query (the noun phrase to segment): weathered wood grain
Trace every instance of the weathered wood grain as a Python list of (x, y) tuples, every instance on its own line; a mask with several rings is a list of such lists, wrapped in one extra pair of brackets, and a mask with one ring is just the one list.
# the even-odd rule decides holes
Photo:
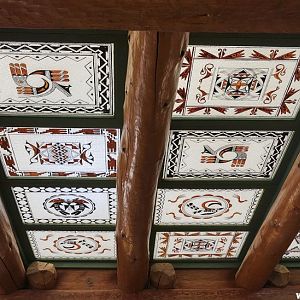
[(0, 263), (0, 287), (5, 293), (9, 293), (15, 290), (24, 286), (25, 278), (25, 271), (20, 255), (16, 241), (8, 218), (3, 205), (0, 198)]
[(188, 43), (188, 33), (161, 33), (144, 31), (146, 32), (130, 32), (129, 53), (125, 91), (124, 120), (118, 164), (117, 184), (118, 204), (116, 233), (118, 269), (118, 284), (121, 289), (133, 292), (144, 288), (148, 280), (149, 258), (149, 240), (152, 222), (156, 191), (164, 155), (165, 146), (169, 132), (172, 110), (175, 98), (181, 62)]
[(251, 290), (257, 290), (263, 287), (267, 281), (274, 267), (278, 263), (300, 229), (300, 154), (299, 154), (292, 167), (274, 203), (257, 234), (244, 259), (236, 275), (236, 282), (238, 286)]
[(186, 0), (182, 1), (172, 0), (112, 0), (108, 1), (102, 0), (87, 0), (83, 1), (73, 0), (38, 0), (22, 0), (12, 1), (0, 0), (1, 8), (0, 28), (49, 28), (106, 29), (139, 30), (204, 32), (248, 32), (299, 33), (300, 29), (299, 15), (300, 9), (300, 2), (296, 0), (274, 0), (270, 1), (250, 0), (233, 0), (229, 1), (211, 0)]

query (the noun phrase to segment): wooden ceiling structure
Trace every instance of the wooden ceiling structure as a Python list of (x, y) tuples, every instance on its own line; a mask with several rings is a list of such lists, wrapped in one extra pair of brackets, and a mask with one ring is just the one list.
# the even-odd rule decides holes
[[(0, 28), (47, 29), (120, 29), (129, 31), (129, 56), (125, 92), (124, 123), (118, 165), (117, 185), (118, 193), (117, 238), (118, 266), (116, 279), (114, 271), (94, 270), (60, 270), (61, 281), (56, 289), (42, 294), (47, 299), (74, 299), (88, 297), (99, 299), (117, 299), (134, 292), (137, 298), (154, 299), (215, 299), (229, 297), (233, 299), (282, 299), (283, 292), (272, 288), (259, 290), (264, 286), (273, 268), (280, 259), (300, 228), (300, 155), (296, 160), (275, 203), (265, 220), (234, 279), (234, 272), (227, 270), (178, 270), (178, 287), (170, 292), (149, 290), (141, 291), (147, 286), (149, 267), (149, 242), (157, 184), (162, 164), (166, 140), (170, 125), (172, 108), (175, 97), (181, 63), (188, 43), (188, 32), (300, 34), (300, 23), (298, 17), (300, 10), (300, 1), (225, 1), (157, 1), (104, 1), (88, 0), (81, 2), (73, 0), (59, 1), (1, 1)], [(9, 293), (25, 286), (25, 272), (16, 242), (3, 207), (0, 207), (0, 294)], [(42, 295), (37, 291), (21, 290), (9, 296), (1, 295), (0, 299), (36, 299)], [(295, 270), (294, 286), (285, 288), (287, 292), (294, 297), (296, 292), (300, 292), (299, 276)], [(79, 285), (81, 291), (71, 283), (81, 278), (90, 279)], [(148, 170), (149, 176), (147, 181), (141, 180), (144, 169)], [(150, 148), (145, 145), (150, 143), (155, 146)]]

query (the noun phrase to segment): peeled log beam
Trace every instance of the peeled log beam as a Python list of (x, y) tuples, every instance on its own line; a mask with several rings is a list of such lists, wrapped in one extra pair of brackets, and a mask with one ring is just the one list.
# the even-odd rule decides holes
[(245, 258), (236, 275), (236, 282), (237, 286), (245, 288), (252, 291), (262, 288), (267, 281), (274, 267), (278, 263), (288, 247), (300, 229), (300, 154), (299, 154), (288, 176), (285, 181), (277, 198), (270, 211), (258, 232)]
[(134, 292), (143, 289), (148, 281), (149, 261), (149, 241), (157, 184), (163, 160), (166, 141), (168, 136), (172, 111), (179, 77), (179, 73), (182, 59), (185, 53), (188, 42), (188, 33), (182, 33), (131, 32), (130, 33), (129, 54), (128, 61), (124, 110), (124, 122), (118, 164), (117, 182), (118, 204), (116, 237), (117, 241), (118, 265), (118, 287), (125, 291)]
[(23, 287), (25, 282), (25, 271), (20, 255), (16, 241), (11, 227), (3, 205), (0, 198), (0, 288), (6, 293), (10, 293), (18, 289)]
[(73, 0), (27, 0), (9, 1), (1, 1), (1, 9), (0, 28), (20, 28), (59, 29), (64, 28), (75, 29), (106, 29), (172, 31), (217, 32), (246, 32), (255, 33), (260, 32), (283, 33), (300, 33), (299, 15), (300, 7), (300, 1), (296, 0), (274, 1), (248, 0), (231, 0), (226, 2), (218, 0), (186, 0), (182, 1), (174, 0), (108, 0), (87, 0), (83, 1)]

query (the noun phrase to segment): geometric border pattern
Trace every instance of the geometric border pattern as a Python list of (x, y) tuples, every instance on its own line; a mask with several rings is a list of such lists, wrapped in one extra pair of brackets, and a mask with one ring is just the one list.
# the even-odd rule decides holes
[(0, 43), (0, 53), (14, 55), (22, 54), (26, 55), (31, 54), (51, 54), (64, 55), (69, 54), (92, 55), (93, 57), (95, 69), (95, 78), (97, 78), (97, 85), (95, 88), (95, 95), (97, 95), (97, 100), (95, 105), (84, 106), (76, 105), (72, 106), (68, 105), (8, 105), (0, 105), (0, 113), (18, 113), (51, 114), (94, 114), (110, 116), (114, 114), (114, 100), (113, 85), (114, 81), (113, 58), (113, 44), (76, 44), (78, 43), (67, 44), (53, 43), (49, 44), (43, 43), (9, 42), (4, 43)]
[(290, 259), (295, 259), (299, 260), (300, 258), (300, 231), (293, 240), (292, 242), (286, 251), (282, 258), (283, 259), (285, 260)]
[[(2, 151), (2, 160), (8, 176), (56, 176), (79, 177), (116, 177), (116, 160), (119, 141), (119, 129), (109, 129), (87, 128), (82, 129), (78, 128), (42, 128), (10, 127), (0, 128), (0, 148)], [(37, 134), (35, 135), (47, 134), (56, 135), (54, 134), (67, 135), (104, 135), (106, 140), (106, 172), (99, 173), (89, 172), (39, 172), (19, 171), (14, 157), (14, 153), (9, 141), (8, 136), (10, 133), (17, 134)]]
[[(115, 233), (112, 231), (48, 231), (32, 230), (26, 232), (34, 254), (37, 259), (42, 259), (61, 260), (65, 260), (76, 259), (76, 254), (75, 257), (72, 254), (67, 256), (54, 256), (56, 257), (48, 256), (41, 256), (39, 249), (38, 242), (36, 241), (35, 232), (46, 233), (48, 233), (47, 238), (51, 235), (51, 232), (60, 233), (65, 235), (69, 234), (74, 235), (72, 234), (88, 233), (92, 235), (96, 235), (103, 234), (113, 235), (112, 244), (113, 242), (113, 256), (106, 256), (102, 255), (97, 259), (93, 256), (90, 257), (88, 256), (79, 257), (81, 258), (78, 260), (115, 260), (116, 258), (116, 250)], [(109, 241), (109, 239), (104, 239), (104, 243), (105, 242)]]
[[(177, 97), (174, 107), (173, 114), (173, 118), (240, 118), (267, 118), (271, 119), (278, 118), (295, 118), (299, 110), (300, 104), (299, 96), (300, 92), (300, 61), (299, 63), (300, 52), (300, 48), (276, 47), (227, 46), (189, 45), (185, 54), (181, 69), (180, 79), (178, 84)], [(267, 105), (252, 105), (228, 106), (220, 104), (216, 105), (199, 102), (197, 103), (189, 104), (189, 93), (191, 86), (191, 81), (195, 60), (206, 64), (213, 67), (213, 62), (222, 65), (222, 62), (231, 63), (234, 69), (238, 64), (246, 66), (252, 62), (256, 63), (271, 64), (277, 62), (281, 66), (286, 62), (295, 62), (292, 77), (288, 79), (288, 85), (281, 98), (281, 102), (277, 105), (272, 105), (272, 101)], [(199, 73), (199, 78), (211, 78), (213, 73), (212, 68), (204, 68)], [(280, 75), (280, 70), (274, 70), (274, 76), (281, 75), (285, 75), (285, 69)], [(203, 97), (207, 97), (207, 93), (201, 90)], [(273, 93), (275, 99), (277, 95)], [(275, 90), (279, 89), (279, 85)]]
[[(248, 234), (248, 232), (241, 231), (237, 232), (227, 232), (224, 231), (220, 232), (156, 232), (156, 238), (154, 254), (154, 259), (174, 259), (178, 258), (185, 259), (207, 259), (234, 258), (238, 257), (242, 247)], [(184, 239), (185, 237), (189, 238), (197, 237), (201, 238), (202, 237), (206, 238), (213, 237), (220, 239), (221, 244), (223, 244), (222, 237), (231, 239), (230, 243), (227, 247), (227, 251), (222, 253), (213, 253), (201, 254), (197, 253), (189, 254), (180, 253), (168, 254), (168, 250), (170, 239), (176, 237)]]
[[(255, 178), (264, 179), (270, 179), (274, 176), (276, 171), (292, 137), (293, 132), (283, 131), (256, 131), (258, 132), (250, 131), (198, 131), (200, 130), (192, 131), (185, 130), (179, 131), (171, 130), (169, 141), (165, 158), (165, 164), (163, 176), (164, 179), (177, 179), (186, 178), (205, 179), (210, 178), (221, 179), (225, 178), (232, 179), (257, 179)], [(269, 153), (267, 159), (266, 157), (267, 164), (261, 172), (252, 173), (227, 172), (223, 172), (219, 174), (217, 172), (211, 173), (207, 173), (203, 172), (199, 173), (193, 172), (180, 173), (177, 169), (180, 164), (181, 154), (182, 149), (181, 145), (184, 138), (206, 139), (211, 138), (215, 139), (220, 138), (259, 138), (261, 139), (269, 137), (274, 138), (273, 149), (272, 153)]]
[[(29, 224), (37, 223), (46, 224), (70, 224), (95, 225), (100, 224), (104, 225), (116, 223), (116, 188), (87, 188), (63, 187), (65, 188), (57, 187), (13, 187), (12, 190), (20, 212), (23, 222)], [(109, 219), (69, 219), (61, 220), (63, 219), (34, 219), (28, 200), (26, 196), (26, 192), (32, 192), (65, 193), (107, 193), (109, 200)]]
[[(224, 223), (219, 221), (212, 221), (205, 223), (199, 219), (197, 223), (195, 222), (190, 222), (186, 221), (183, 223), (177, 221), (169, 222), (162, 222), (162, 214), (164, 210), (165, 203), (167, 202), (166, 195), (166, 191), (172, 191), (176, 192), (177, 191), (183, 193), (188, 192), (192, 193), (194, 192), (203, 193), (207, 193), (208, 190), (210, 194), (211, 193), (218, 193), (222, 194), (222, 191), (229, 191), (233, 193), (237, 193), (241, 191), (255, 191), (254, 196), (250, 199), (251, 203), (248, 209), (242, 222), (234, 222), (226, 221), (226, 225), (248, 225), (253, 215), (258, 203), (261, 198), (263, 193), (262, 189), (253, 190), (231, 189), (229, 190), (213, 189), (158, 189), (157, 194), (155, 210), (154, 223), (156, 225), (224, 225)], [(171, 200), (168, 201), (172, 202)]]

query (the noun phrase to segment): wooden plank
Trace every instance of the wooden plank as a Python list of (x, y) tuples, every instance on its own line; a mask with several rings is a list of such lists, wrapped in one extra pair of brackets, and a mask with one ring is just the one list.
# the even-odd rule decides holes
[(235, 270), (209, 269), (199, 269), (197, 270), (176, 270), (177, 279), (175, 289), (171, 290), (160, 290), (150, 289), (134, 294), (124, 295), (117, 287), (115, 279), (116, 275), (116, 270), (58, 270), (58, 283), (54, 290), (43, 291), (29, 290), (20, 290), (6, 297), (0, 297), (1, 300), (21, 300), (25, 299), (36, 300), (49, 300), (56, 299), (54, 300), (66, 299), (71, 300), (80, 299), (124, 299), (133, 300), (137, 299), (144, 300), (166, 300), (173, 299), (177, 300), (196, 299), (203, 299), (207, 300), (218, 299), (269, 300), (296, 299), (296, 293), (300, 291), (300, 270), (291, 270), (291, 281), (292, 285), (282, 289), (274, 288), (264, 288), (256, 293), (250, 293), (240, 288), (235, 288), (234, 276)]
[(17, 1), (1, 1), (1, 9), (0, 28), (47, 28), (107, 29), (134, 30), (177, 31), (212, 32), (243, 32), (300, 33), (299, 15), (300, 9), (300, 4), (299, 0), (272, 1), (250, 0), (233, 0), (224, 2), (219, 0), (187, 0), (183, 1), (147, 0), (112, 0), (108, 1), (102, 0), (87, 0), (83, 1), (73, 0), (38, 0), (21, 0)]
[(11, 227), (3, 205), (0, 199), (0, 257), (0, 287), (5, 293), (9, 293), (15, 290), (24, 286), (25, 278), (25, 272), (23, 264), (21, 259), (16, 241)]
[(257, 290), (264, 286), (272, 271), (300, 229), (300, 153), (293, 165), (287, 178), (286, 179), (276, 200), (264, 221), (253, 242), (236, 275), (236, 280), (237, 286), (252, 290)]
[(169, 132), (172, 110), (175, 98), (181, 64), (188, 42), (188, 33), (182, 33), (131, 32), (130, 38), (124, 110), (124, 120), (118, 164), (117, 186), (118, 202), (116, 235), (117, 245), (118, 271), (118, 284), (121, 289), (133, 292), (144, 288), (148, 280), (149, 256), (149, 242), (157, 185), (164, 155), (165, 146)]

